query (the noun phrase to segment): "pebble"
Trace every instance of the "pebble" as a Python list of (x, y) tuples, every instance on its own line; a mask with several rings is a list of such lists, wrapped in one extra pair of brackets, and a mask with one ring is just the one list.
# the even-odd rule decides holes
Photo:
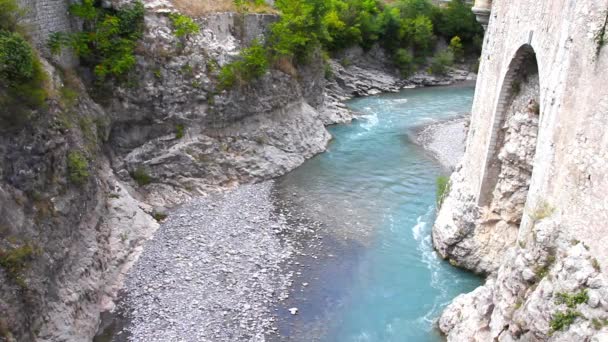
[(295, 253), (291, 241), (281, 239), (274, 230), (288, 231), (286, 219), (275, 214), (276, 209), (271, 198), (272, 181), (240, 187), (229, 193), (193, 200), (170, 214), (153, 239), (148, 242), (140, 258), (130, 272), (125, 283), (125, 297), (119, 305), (129, 315), (130, 323), (126, 328), (130, 341), (162, 342), (179, 341), (245, 341), (277, 330), (274, 309), (277, 301), (288, 297), (288, 287), (292, 283), (291, 272), (284, 274), (280, 266)]

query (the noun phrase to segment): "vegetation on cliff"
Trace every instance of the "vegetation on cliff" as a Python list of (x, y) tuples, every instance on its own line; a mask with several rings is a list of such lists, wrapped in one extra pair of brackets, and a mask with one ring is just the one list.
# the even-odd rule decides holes
[(46, 77), (36, 52), (29, 43), (24, 29), (18, 23), (24, 12), (18, 6), (14, 0), (0, 0), (0, 109), (0, 123), (11, 125), (23, 123), (27, 120), (31, 111), (44, 105), (47, 94), (45, 88)]
[[(460, 59), (466, 54), (478, 53), (481, 47), (483, 30), (476, 20), (468, 5), (462, 0), (453, 0), (444, 7), (436, 6), (428, 0), (399, 0), (389, 4), (378, 0), (277, 0), (275, 5), (281, 14), (280, 20), (272, 26), (270, 36), (265, 44), (267, 63), (256, 63), (250, 65), (256, 72), (242, 71), (243, 74), (262, 74), (258, 67), (271, 65), (280, 59), (286, 59), (295, 64), (302, 64), (307, 62), (314, 51), (321, 49), (333, 53), (349, 47), (358, 45), (365, 49), (369, 49), (375, 44), (380, 44), (391, 56), (405, 77), (424, 64), (433, 54), (438, 40), (443, 39), (450, 42), (450, 48), (440, 52), (433, 58), (429, 71), (438, 74), (445, 74), (446, 67), (454, 63), (455, 58)], [(228, 74), (242, 67), (245, 59), (254, 52), (244, 49), (241, 59), (224, 67), (223, 73)], [(258, 53), (261, 46), (257, 44), (250, 48)], [(248, 80), (247, 76), (240, 79)]]
[(49, 46), (54, 53), (60, 52), (62, 48), (68, 47), (79, 56), (84, 64), (92, 67), (98, 79), (102, 80), (109, 76), (120, 78), (125, 76), (136, 64), (135, 49), (144, 29), (144, 8), (142, 2), (137, 2), (131, 7), (118, 10), (103, 8), (93, 0), (83, 0), (82, 3), (72, 4), (69, 9), (70, 14), (85, 21), (83, 31), (74, 33), (56, 32), (50, 36)]

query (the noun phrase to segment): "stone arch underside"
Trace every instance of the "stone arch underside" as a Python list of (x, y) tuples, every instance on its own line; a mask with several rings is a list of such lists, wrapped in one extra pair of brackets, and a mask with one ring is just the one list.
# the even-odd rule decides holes
[(536, 151), (540, 117), (540, 89), (538, 67), (536, 56), (531, 46), (525, 45), (519, 49), (511, 63), (505, 77), (493, 121), (490, 140), (483, 178), (481, 185), (478, 204), (481, 210), (477, 231), (477, 242), (486, 249), (484, 269), (493, 269), (497, 267), (504, 252), (515, 243), (523, 216), (533, 171), (533, 165)]

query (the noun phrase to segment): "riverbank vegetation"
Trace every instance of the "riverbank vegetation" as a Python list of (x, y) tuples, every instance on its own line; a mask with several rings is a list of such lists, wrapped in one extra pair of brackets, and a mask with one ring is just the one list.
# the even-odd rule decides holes
[[(257, 63), (250, 66), (257, 69), (255, 74), (260, 74), (259, 67), (272, 64), (277, 60), (289, 60), (295, 64), (303, 64), (308, 62), (315, 51), (323, 50), (331, 54), (353, 46), (359, 46), (367, 50), (378, 44), (386, 50), (405, 77), (431, 61), (429, 71), (438, 74), (444, 74), (447, 67), (454, 63), (455, 59), (461, 59), (466, 55), (474, 55), (480, 53), (483, 31), (482, 27), (477, 23), (469, 5), (463, 0), (453, 0), (445, 6), (436, 6), (428, 0), (399, 0), (389, 3), (377, 0), (276, 0), (275, 5), (281, 14), (281, 19), (272, 26), (271, 33), (264, 46), (267, 63)], [(240, 70), (232, 64), (243, 64), (246, 57), (253, 53), (245, 48), (240, 59), (224, 67), (224, 74)], [(449, 47), (437, 52), (438, 41), (449, 43)], [(234, 79), (247, 79), (248, 71), (243, 71), (244, 75), (235, 75)], [(247, 0), (237, 0), (242, 6), (246, 6)], [(259, 45), (250, 48), (259, 52)], [(258, 0), (248, 0), (253, 6)]]

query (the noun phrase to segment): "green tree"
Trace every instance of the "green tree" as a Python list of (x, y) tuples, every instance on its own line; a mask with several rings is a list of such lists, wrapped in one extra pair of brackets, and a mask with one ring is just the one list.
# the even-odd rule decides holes
[(462, 59), (464, 56), (464, 49), (461, 40), (459, 36), (455, 36), (450, 40), (449, 49), (453, 54), (456, 59)]
[(460, 37), (464, 43), (473, 43), (474, 37), (477, 36), (483, 35), (483, 28), (477, 21), (475, 16), (471, 10), (471, 7), (463, 0), (451, 0), (445, 9), (441, 10), (436, 22), (436, 29), (438, 33), (447, 39), (456, 36)]

